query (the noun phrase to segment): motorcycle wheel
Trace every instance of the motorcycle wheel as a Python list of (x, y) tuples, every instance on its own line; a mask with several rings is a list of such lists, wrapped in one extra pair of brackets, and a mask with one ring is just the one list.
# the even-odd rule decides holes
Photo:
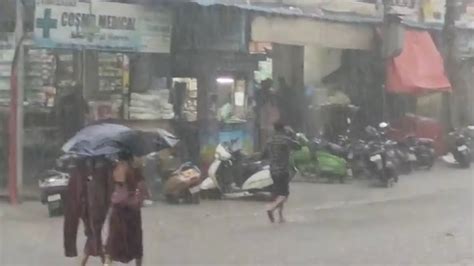
[(49, 202), (47, 203), (48, 211), (48, 216), (50, 217), (54, 217), (63, 215), (63, 201), (61, 200), (59, 201), (53, 202)]
[(196, 193), (197, 194), (192, 194), (188, 191), (185, 191), (183, 196), (184, 200), (185, 203), (188, 204), (194, 204), (196, 199), (195, 200), (195, 196), (199, 197), (200, 196)]
[(179, 200), (175, 197), (171, 195), (166, 195), (165, 198), (167, 203), (172, 204), (179, 204)]
[(435, 163), (435, 157), (433, 156), (431, 156), (428, 163), (427, 162), (427, 166), (426, 170), (431, 170)]
[(345, 176), (340, 176), (339, 178), (339, 182), (340, 184), (344, 184), (345, 182)]
[(471, 163), (469, 159), (464, 156), (461, 156), (460, 160), (459, 158), (459, 163), (460, 167), (465, 169), (470, 168), (470, 163)]
[(394, 186), (395, 181), (396, 180), (392, 177), (389, 178), (384, 181), (384, 187), (386, 188), (390, 188)]
[(201, 195), (203, 199), (220, 200), (222, 199), (222, 193), (217, 189), (212, 189), (214, 190), (202, 191), (200, 193), (200, 197)]
[(412, 173), (413, 172), (413, 168), (414, 168), (411, 162), (405, 162), (407, 163), (403, 163), (403, 173), (406, 175), (408, 175)]
[(200, 204), (200, 197), (199, 193), (196, 193), (192, 195), (192, 203), (195, 204)]
[(393, 187), (398, 181), (399, 178), (397, 172), (393, 169), (388, 169), (386, 175), (387, 176), (384, 181), (384, 187), (389, 188)]

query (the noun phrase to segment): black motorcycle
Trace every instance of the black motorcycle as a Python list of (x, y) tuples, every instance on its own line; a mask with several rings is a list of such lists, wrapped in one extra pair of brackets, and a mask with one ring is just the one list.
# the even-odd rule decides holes
[[(366, 164), (371, 177), (375, 178), (382, 182), (383, 186), (388, 188), (393, 186), (398, 180), (398, 173), (394, 162), (396, 159), (396, 155), (391, 153), (391, 149), (390, 144), (385, 141), (377, 140), (371, 140), (366, 146), (367, 157), (366, 158)], [(380, 135), (375, 128), (368, 126), (366, 132), (370, 135)]]
[[(469, 168), (471, 163), (472, 156), (472, 152), (469, 146), (469, 136), (464, 134), (463, 130), (457, 130), (448, 134), (451, 140), (450, 149), (451, 153), (454, 158), (454, 160), (458, 163), (460, 167), (465, 168)], [(443, 157), (446, 162), (451, 162), (449, 154), (447, 156)]]
[(72, 155), (64, 155), (56, 160), (56, 165), (54, 169), (49, 170), (42, 172), (38, 175), (38, 182), (41, 194), (40, 199), (43, 204), (47, 205), (48, 209), (48, 213), (50, 217), (63, 215), (64, 201), (65, 195), (69, 181), (68, 167), (73, 163), (76, 157)]
[(434, 147), (434, 140), (426, 138), (418, 138), (414, 136), (407, 136), (401, 143), (410, 151), (410, 155), (415, 157), (410, 157), (410, 161), (413, 162), (413, 167), (418, 169), (423, 168), (428, 170), (432, 168), (436, 160), (436, 153)]
[(367, 143), (363, 140), (359, 139), (360, 140), (354, 140), (350, 142), (346, 143), (344, 147), (346, 151), (345, 158), (348, 164), (348, 168), (349, 174), (355, 178), (368, 177), (368, 168), (366, 164), (366, 159), (368, 155), (368, 147)]

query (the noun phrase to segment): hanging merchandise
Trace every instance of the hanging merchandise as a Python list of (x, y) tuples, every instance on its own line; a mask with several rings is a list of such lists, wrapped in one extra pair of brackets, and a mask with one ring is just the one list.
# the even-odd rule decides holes
[[(127, 95), (129, 90), (129, 66), (128, 57), (121, 53), (113, 53), (99, 52), (97, 58), (97, 70), (96, 74), (97, 79), (97, 83), (90, 85), (94, 91), (88, 96), (88, 102), (91, 112), (91, 120), (116, 119), (124, 118), (128, 117), (127, 99)], [(95, 74), (92, 70), (90, 75)], [(95, 78), (86, 77), (91, 80)]]
[(25, 71), (25, 102), (28, 106), (45, 107), (53, 107), (54, 103), (54, 98), (56, 94), (55, 80), (56, 64), (55, 56), (52, 50), (40, 49), (29, 49), (27, 52)]
[(124, 55), (122, 54), (104, 53), (100, 53), (99, 56), (98, 62), (99, 92), (120, 92), (123, 90), (124, 72)]
[(13, 60), (14, 52), (14, 41), (13, 34), (9, 33), (0, 33), (0, 106), (8, 106), (10, 99), (10, 82), (11, 68)]

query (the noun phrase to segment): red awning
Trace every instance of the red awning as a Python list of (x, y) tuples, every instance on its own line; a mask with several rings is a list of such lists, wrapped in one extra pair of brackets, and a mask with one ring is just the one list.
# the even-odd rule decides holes
[(417, 94), (427, 92), (447, 92), (451, 91), (451, 85), (445, 73), (443, 60), (432, 39), (429, 33), (425, 31), (414, 31), (408, 30), (405, 32), (404, 47), (403, 52), (397, 57), (390, 59), (387, 65), (387, 91), (392, 93), (403, 94)]

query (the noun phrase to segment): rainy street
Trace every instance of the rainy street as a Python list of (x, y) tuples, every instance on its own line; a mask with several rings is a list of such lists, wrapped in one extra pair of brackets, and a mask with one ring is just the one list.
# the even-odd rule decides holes
[[(158, 202), (143, 211), (145, 265), (375, 265), (473, 265), (472, 170), (449, 169), (441, 165), (429, 172), (420, 171), (409, 176), (403, 176), (398, 185), (390, 189), (372, 187), (364, 180), (344, 184), (304, 183), (296, 182), (292, 184), (292, 194), (287, 208), (288, 220), (287, 224), (269, 224), (263, 212), (265, 203), (253, 201), (202, 201), (200, 205), (190, 205), (173, 206)], [(46, 208), (35, 202), (27, 202), (17, 208), (2, 203), (0, 265), (77, 265), (77, 260), (64, 258), (62, 251), (62, 218), (48, 218)], [(83, 242), (81, 237), (78, 243), (79, 251)], [(97, 259), (90, 265), (101, 265)]]
[(0, 266), (58, 266), (165, 265), (176, 266), (305, 265), (377, 266), (388, 265), (474, 265), (474, 0), (0, 0)]

